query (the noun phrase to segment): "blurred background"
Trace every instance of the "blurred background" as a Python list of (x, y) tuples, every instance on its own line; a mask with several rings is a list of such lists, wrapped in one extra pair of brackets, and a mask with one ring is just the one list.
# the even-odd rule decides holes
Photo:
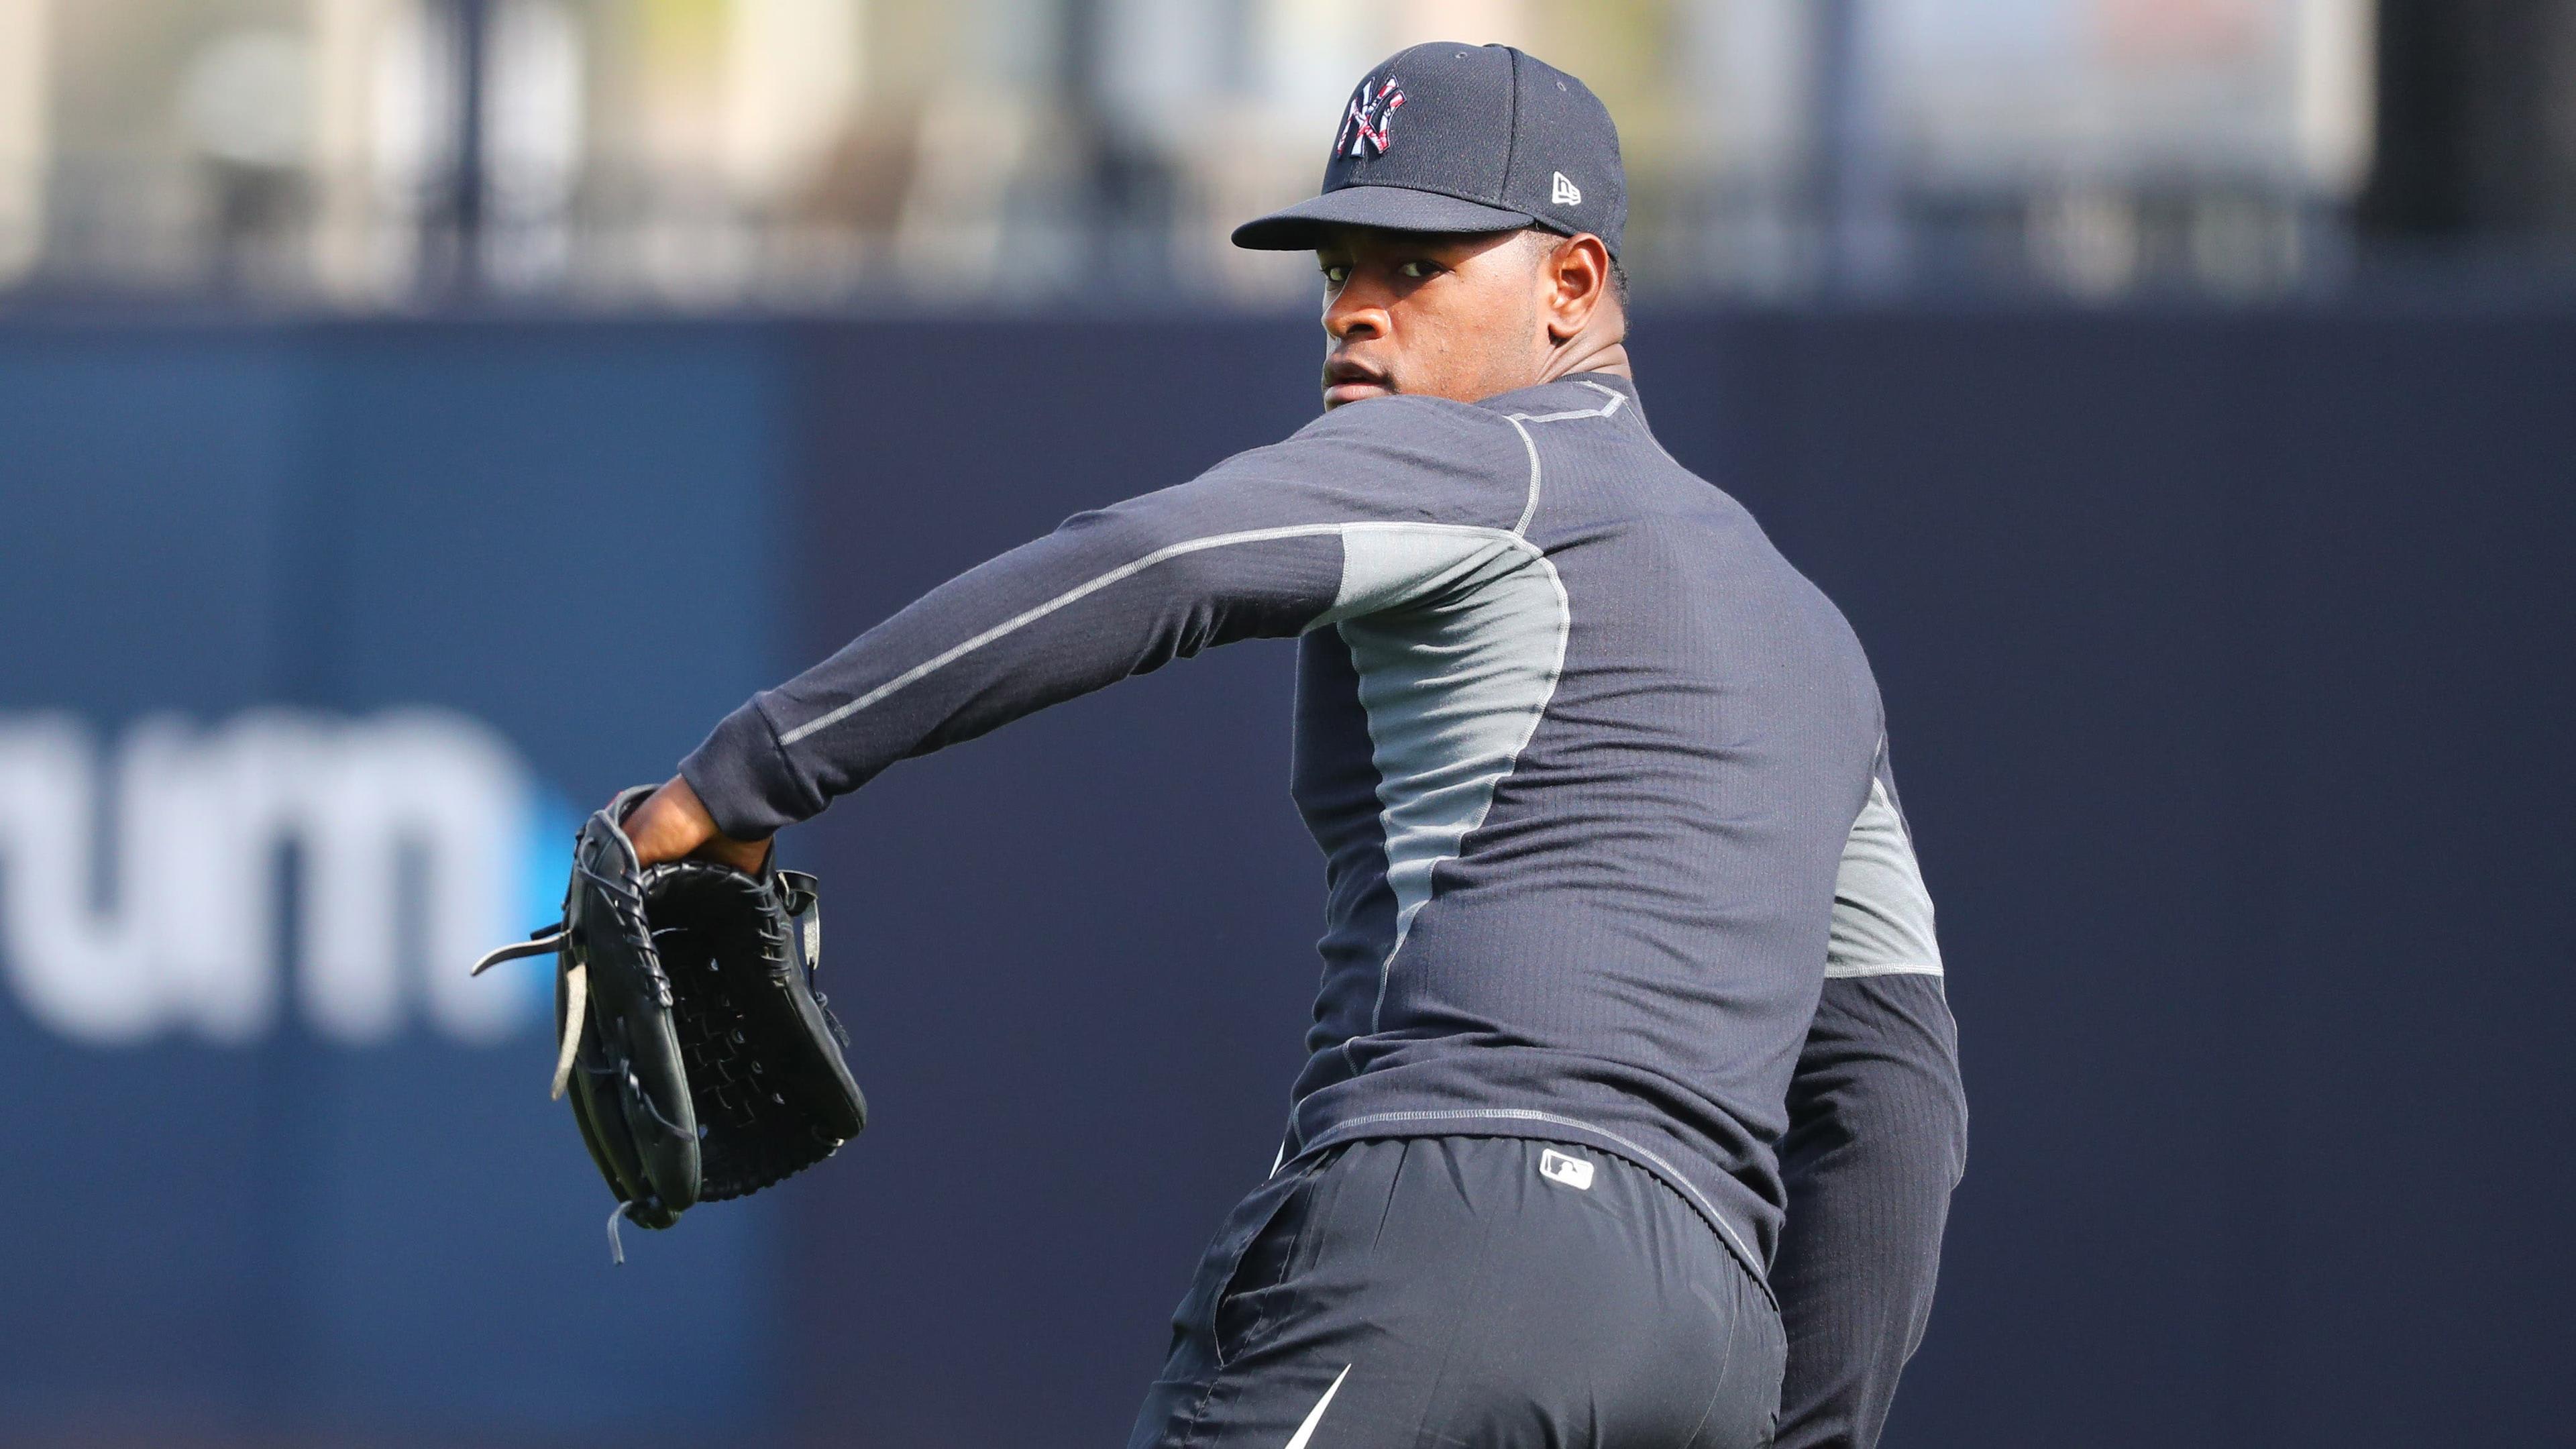
[(1310, 192), (1348, 86), (1414, 40), (1512, 41), (1588, 79), (1623, 127), (1644, 402), (1674, 455), (1738, 496), (1853, 618), (1879, 672), (1951, 967), (1975, 1122), (1937, 1310), (1886, 1439), (1891, 1446), (2554, 1443), (2566, 1432), (2576, 1059), (2569, 1032), (2576, 422), (2576, 0), (255, 0), (0, 0), (0, 1158), (0, 1446), (1006, 1445), (1120, 1443), (1201, 1244), (1270, 1162), (1308, 1015), (1321, 871), (1284, 795), (1290, 682), (1284, 645), (1240, 645), (894, 771), (785, 844), (826, 879), (826, 974), (878, 1124), (829, 1166), (605, 1255), (606, 1195), (545, 1088), (544, 969), (468, 984), (471, 956), (552, 917), (572, 824), (618, 786), (662, 776), (722, 712), (951, 574), (1087, 508), (1284, 435), (1316, 410), (1312, 261), (1226, 247), (1232, 223)]
[(2376, 274), (2460, 266), (2559, 268), (2576, 204), (2576, 23), (2551, 0), (2002, 0), (1966, 7), (1925, 0), (985, 0), (632, 0), (9, 0), (0, 28), (0, 284), (30, 298), (207, 298), (348, 312), (411, 312), (472, 298), (600, 309), (816, 311), (911, 301), (1022, 306), (1116, 303), (1282, 305), (1304, 296), (1303, 267), (1226, 247), (1233, 221), (1313, 182), (1316, 130), (1361, 70), (1395, 47), (1436, 36), (1507, 40), (1556, 58), (1610, 98), (1623, 125), (1634, 197), (1632, 269), (1658, 299), (1791, 298), (1830, 292), (2276, 297), (2334, 291)]

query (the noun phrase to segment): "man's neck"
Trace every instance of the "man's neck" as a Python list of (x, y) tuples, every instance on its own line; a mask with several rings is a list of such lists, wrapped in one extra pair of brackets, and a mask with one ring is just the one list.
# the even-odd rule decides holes
[(1632, 381), (1634, 377), (1629, 358), (1622, 344), (1612, 344), (1609, 348), (1576, 367), (1568, 369), (1567, 375), (1578, 373), (1610, 373)]
[(1543, 383), (1586, 372), (1609, 373), (1634, 381), (1630, 361), (1624, 346), (1624, 334), (1595, 338), (1588, 334), (1570, 340), (1560, 347), (1543, 370), (1538, 381)]

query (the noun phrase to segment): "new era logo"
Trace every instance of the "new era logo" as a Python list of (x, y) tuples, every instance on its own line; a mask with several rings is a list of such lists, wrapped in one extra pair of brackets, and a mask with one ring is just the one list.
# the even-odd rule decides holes
[(1589, 1190), (1592, 1183), (1595, 1169), (1591, 1162), (1549, 1149), (1543, 1151), (1539, 1165), (1541, 1175), (1556, 1183), (1578, 1190)]
[(1568, 206), (1580, 205), (1582, 199), (1582, 192), (1565, 174), (1560, 171), (1554, 173), (1550, 200), (1553, 205)]

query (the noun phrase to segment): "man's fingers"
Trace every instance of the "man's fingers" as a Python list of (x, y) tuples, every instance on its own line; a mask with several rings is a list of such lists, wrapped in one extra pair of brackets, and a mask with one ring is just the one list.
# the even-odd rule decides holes
[(647, 798), (626, 823), (626, 830), (637, 851), (641, 866), (695, 856), (725, 864), (755, 874), (769, 855), (769, 841), (740, 841), (723, 835), (710, 814), (685, 778), (675, 776)]
[(625, 822), (625, 830), (637, 851), (639, 864), (648, 865), (686, 857), (718, 832), (711, 817), (684, 780), (676, 777), (651, 794)]

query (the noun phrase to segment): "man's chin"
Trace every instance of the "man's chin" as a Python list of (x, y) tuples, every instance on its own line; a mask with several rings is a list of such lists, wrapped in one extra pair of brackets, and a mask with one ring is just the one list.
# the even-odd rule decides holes
[(1374, 398), (1394, 395), (1395, 390), (1389, 384), (1373, 381), (1345, 381), (1326, 386), (1323, 396), (1325, 409), (1329, 411), (1347, 404)]

